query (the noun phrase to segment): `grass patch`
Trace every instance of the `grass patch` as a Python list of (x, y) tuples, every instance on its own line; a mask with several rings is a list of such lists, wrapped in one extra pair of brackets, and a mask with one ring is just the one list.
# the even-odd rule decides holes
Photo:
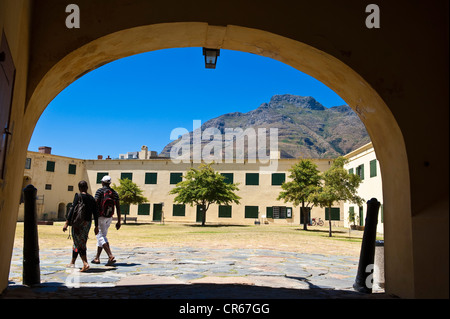
[[(311, 227), (306, 232), (298, 225), (209, 225), (203, 226), (196, 224), (151, 223), (147, 224), (122, 224), (121, 230), (116, 230), (113, 222), (108, 233), (108, 238), (112, 246), (131, 247), (153, 247), (184, 246), (214, 248), (218, 249), (227, 248), (273, 249), (309, 253), (330, 254), (359, 255), (361, 243), (362, 232), (353, 231), (349, 233), (348, 229), (333, 227), (333, 237), (328, 237), (328, 227)], [(41, 249), (60, 248), (71, 249), (72, 241), (68, 239), (68, 232), (62, 233), (63, 222), (57, 222), (52, 225), (42, 225), (38, 226), (39, 245)], [(16, 228), (15, 247), (19, 248), (23, 246), (23, 223), (19, 222)], [(88, 250), (96, 250), (96, 240), (92, 226), (88, 242)]]

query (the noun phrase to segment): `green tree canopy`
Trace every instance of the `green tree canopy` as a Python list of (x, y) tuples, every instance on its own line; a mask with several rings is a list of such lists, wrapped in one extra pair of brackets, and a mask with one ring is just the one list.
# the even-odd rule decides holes
[(357, 190), (361, 182), (361, 180), (359, 176), (355, 174), (351, 174), (343, 167), (348, 161), (342, 156), (334, 160), (334, 161), (330, 168), (322, 174), (323, 186), (318, 191), (311, 195), (310, 199), (316, 204), (322, 207), (329, 207), (329, 236), (332, 237), (331, 222), (331, 207), (335, 201), (348, 201), (356, 204), (360, 206), (363, 204), (363, 199), (357, 195)]
[(281, 185), (283, 191), (281, 191), (277, 199), (286, 202), (291, 202), (295, 206), (299, 206), (301, 203), (301, 210), (303, 214), (303, 226), (306, 231), (308, 222), (305, 208), (312, 208), (314, 205), (314, 201), (310, 199), (312, 194), (317, 192), (320, 185), (320, 178), (319, 171), (316, 164), (309, 160), (302, 160), (296, 164), (289, 170), (290, 174), (289, 176), (292, 180)]
[(239, 204), (240, 197), (234, 193), (239, 190), (236, 183), (227, 183), (223, 180), (226, 178), (216, 171), (211, 167), (212, 163), (210, 164), (203, 164), (199, 166), (199, 169), (191, 168), (186, 174), (183, 181), (180, 182), (168, 193), (177, 195), (174, 199), (175, 202), (183, 204), (188, 204), (192, 206), (195, 204), (201, 207), (203, 212), (202, 219), (202, 226), (204, 226), (206, 221), (206, 213), (211, 204), (226, 205), (233, 203)]
[[(139, 187), (139, 186), (127, 178), (119, 179), (119, 186), (114, 185), (113, 183), (112, 188), (116, 190), (119, 196), (121, 204), (129, 205), (134, 204), (134, 205), (144, 203), (150, 201), (142, 195), (143, 191)], [(125, 216), (125, 223), (126, 221), (126, 214)]]

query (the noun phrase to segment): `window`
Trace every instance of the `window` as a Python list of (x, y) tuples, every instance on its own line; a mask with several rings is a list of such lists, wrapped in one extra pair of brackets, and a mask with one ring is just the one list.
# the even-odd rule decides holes
[(220, 205), (219, 208), (218, 217), (221, 218), (231, 218), (232, 216), (232, 206), (230, 206)]
[(258, 206), (245, 206), (245, 218), (258, 218)]
[(376, 177), (377, 175), (377, 161), (375, 158), (374, 160), (370, 161), (370, 177)]
[[(340, 208), (331, 207), (331, 220), (335, 220), (339, 221), (340, 219)], [(325, 208), (325, 220), (329, 220), (329, 207)]]
[(45, 184), (45, 190), (51, 190), (52, 189), (52, 185), (50, 184)]
[(74, 174), (75, 176), (76, 172), (76, 165), (74, 164), (69, 164), (68, 170), (68, 174)]
[(133, 173), (121, 173), (121, 179), (130, 179), (128, 180), (132, 181), (132, 177)]
[(107, 172), (98, 172), (97, 175), (97, 184), (101, 184), (101, 181), (103, 177), (109, 175), (109, 173)]
[(360, 180), (364, 180), (364, 164), (359, 165), (356, 169), (356, 174), (362, 179)]
[(138, 210), (137, 214), (140, 215), (150, 215), (150, 205), (149, 203), (145, 203), (143, 204), (139, 204), (138, 206)]
[(350, 222), (353, 224), (357, 224), (356, 223), (357, 218), (355, 214), (354, 207), (352, 206), (350, 206), (349, 209), (349, 222), (351, 217), (350, 216), (353, 216), (354, 222)]
[(285, 181), (285, 173), (273, 173), (272, 176), (272, 185), (277, 186), (278, 186), (282, 185)]
[(157, 184), (157, 173), (146, 173), (145, 176), (145, 184)]
[(185, 216), (185, 205), (183, 204), (173, 204), (173, 216)]
[(232, 184), (233, 182), (233, 173), (221, 173), (221, 175), (225, 177), (224, 180), (224, 182), (228, 184)]
[(170, 176), (170, 184), (176, 184), (182, 181), (182, 173), (171, 173)]
[(73, 186), (69, 185), (68, 187), (68, 191), (73, 191)]
[(25, 169), (31, 169), (31, 158), (26, 158)]
[(281, 219), (292, 218), (292, 209), (291, 207), (277, 206), (273, 206), (272, 209), (272, 218), (277, 219)]
[(259, 173), (246, 173), (246, 185), (259, 185)]
[(348, 170), (349, 174), (354, 174), (354, 169), (352, 168)]
[(55, 162), (53, 161), (47, 161), (46, 171), (53, 172), (54, 172), (55, 168)]

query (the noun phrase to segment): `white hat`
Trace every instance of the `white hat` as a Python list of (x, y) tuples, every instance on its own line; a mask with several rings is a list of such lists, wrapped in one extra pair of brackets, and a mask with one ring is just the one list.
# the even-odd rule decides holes
[(111, 177), (107, 175), (105, 176), (100, 180), (103, 182), (107, 183), (111, 183)]

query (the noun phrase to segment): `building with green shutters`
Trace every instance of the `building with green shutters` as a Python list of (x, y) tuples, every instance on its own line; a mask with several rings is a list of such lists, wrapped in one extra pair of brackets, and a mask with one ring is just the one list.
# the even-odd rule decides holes
[[(362, 181), (358, 189), (358, 195), (363, 198), (365, 203), (372, 198), (376, 198), (381, 204), (378, 214), (377, 233), (384, 233), (383, 225), (384, 223), (384, 218), (382, 180), (379, 163), (376, 157), (375, 151), (371, 142), (349, 153), (345, 157), (349, 160), (345, 167), (350, 173), (359, 175)], [(350, 227), (349, 216), (351, 213), (355, 214), (356, 218), (355, 224), (361, 228), (365, 225), (365, 221), (367, 209), (367, 205), (360, 206), (347, 202), (342, 203), (343, 209), (343, 218), (345, 227)], [(332, 220), (337, 217), (332, 208), (331, 216)]]
[[(171, 159), (158, 157), (113, 159), (109, 158), (103, 159), (100, 155), (97, 160), (76, 159), (54, 155), (48, 149), (46, 153), (28, 152), (24, 180), (24, 186), (31, 183), (38, 189), (39, 207), (37, 219), (62, 220), (76, 193), (78, 181), (82, 179), (88, 181), (90, 194), (94, 194), (97, 188), (101, 187), (102, 176), (111, 175), (112, 183), (118, 184), (120, 179), (130, 179), (140, 187), (149, 202), (138, 205), (121, 205), (121, 212), (130, 217), (136, 217), (138, 222), (170, 222), (195, 223), (200, 221), (201, 212), (199, 207), (173, 203), (174, 195), (169, 195), (169, 191), (183, 179), (183, 175), (192, 167), (198, 167), (200, 163), (173, 163)], [(290, 203), (277, 200), (283, 182), (289, 181), (289, 169), (300, 160), (272, 158), (270, 163), (260, 163), (256, 160), (246, 160), (241, 163), (214, 163), (213, 168), (224, 176), (227, 183), (239, 183), (237, 195), (242, 198), (239, 205), (234, 204), (229, 206), (211, 205), (207, 213), (207, 223), (238, 224), (270, 223), (285, 224), (298, 224), (303, 223), (300, 213), (300, 207), (295, 207)], [(359, 174), (364, 180), (360, 191), (365, 191), (368, 180), (380, 183), (372, 186), (381, 190), (381, 179), (372, 148), (373, 160), (366, 163), (357, 159), (360, 153), (350, 152), (349, 171)], [(360, 208), (337, 202), (331, 209), (331, 216), (326, 208), (313, 207), (307, 216), (307, 222), (320, 218), (325, 222), (330, 218), (334, 226), (348, 226), (347, 213), (350, 208), (359, 212)], [(312, 159), (322, 173), (330, 167), (332, 159)], [(19, 220), (23, 219), (23, 214), (19, 214)], [(365, 206), (360, 214), (364, 215)], [(373, 198), (379, 194), (374, 192)], [(360, 149), (366, 150), (366, 146)]]

